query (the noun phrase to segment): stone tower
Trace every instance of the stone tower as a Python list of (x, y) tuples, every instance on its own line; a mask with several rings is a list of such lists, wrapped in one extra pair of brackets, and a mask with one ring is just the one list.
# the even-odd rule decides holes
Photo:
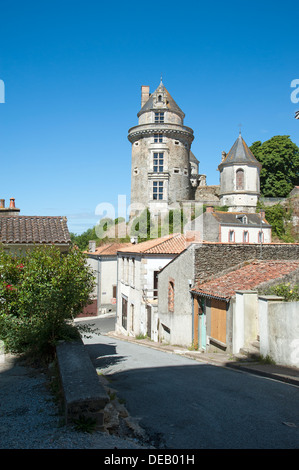
[(138, 125), (129, 129), (128, 138), (132, 145), (131, 194), (131, 217), (148, 207), (152, 213), (164, 213), (174, 204), (193, 199), (194, 190), (192, 186), (191, 175), (191, 168), (198, 168), (198, 161), (191, 152), (191, 144), (194, 138), (192, 129), (183, 125), (185, 115), (170, 95), (161, 80), (160, 86), (150, 95), (148, 86), (141, 86), (141, 108), (137, 115), (139, 120)]
[(261, 165), (252, 153), (243, 139), (240, 133), (237, 139), (228, 154), (222, 153), (222, 161), (218, 167), (220, 174), (220, 205), (229, 206), (229, 211), (233, 212), (237, 211), (242, 212), (247, 212), (251, 213), (256, 211), (256, 207), (260, 193), (260, 175)]

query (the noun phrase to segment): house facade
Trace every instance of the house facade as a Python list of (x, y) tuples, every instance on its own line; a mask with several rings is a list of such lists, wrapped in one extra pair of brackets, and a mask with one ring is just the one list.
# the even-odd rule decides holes
[[(212, 297), (196, 294), (193, 288), (217, 279), (215, 286), (220, 283), (219, 278), (246, 265), (253, 267), (253, 262), (258, 261), (276, 262), (281, 261), (288, 263), (299, 261), (299, 244), (270, 243), (260, 246), (256, 244), (237, 244), (209, 242), (191, 243), (185, 250), (162, 269), (158, 276), (158, 305), (160, 332), (159, 340), (188, 347), (193, 346), (198, 347), (203, 350), (208, 350), (210, 346), (210, 338), (211, 310), (213, 306), (213, 315), (227, 310), (228, 304), (227, 300), (216, 294)], [(228, 327), (225, 329), (219, 324), (222, 336), (217, 337), (219, 348), (232, 348), (234, 331), (231, 314), (225, 316), (219, 313), (218, 320)], [(250, 288), (245, 282), (246, 278), (239, 277), (239, 285), (235, 290), (247, 290), (255, 287), (267, 280), (272, 280), (267, 278), (268, 274), (261, 272), (258, 281), (253, 283)], [(172, 302), (169, 296), (169, 287), (173, 287)], [(233, 298), (230, 305), (233, 305)], [(250, 276), (250, 272), (245, 275)]]
[(85, 307), (83, 314), (80, 316), (95, 316), (101, 314), (116, 312), (117, 284), (117, 250), (125, 247), (129, 248), (132, 244), (116, 243), (107, 243), (98, 247), (97, 248), (94, 241), (89, 241), (89, 250), (84, 253), (87, 255), (87, 264), (92, 268), (95, 279), (95, 286), (91, 298), (91, 303)]
[(160, 270), (186, 248), (187, 243), (185, 237), (180, 234), (175, 234), (136, 244), (128, 248), (119, 249), (117, 258), (118, 262), (117, 301), (117, 310), (116, 331), (134, 336), (145, 335), (157, 341), (159, 326), (157, 322), (158, 288), (158, 274)]
[[(240, 349), (248, 346), (253, 342), (259, 340), (258, 295), (257, 290), (269, 285), (292, 280), (299, 282), (299, 261), (283, 260), (258, 261), (252, 262), (230, 272), (203, 283), (198, 281), (192, 289), (193, 303), (194, 345), (203, 349), (218, 349), (234, 353), (239, 353)], [(204, 336), (204, 345), (202, 342)]]
[(206, 211), (194, 220), (188, 223), (184, 228), (185, 234), (191, 235), (192, 231), (199, 231), (198, 235), (198, 239), (202, 241), (229, 243), (237, 243), (256, 244), (271, 243), (271, 238), (272, 228), (265, 218), (265, 214), (262, 210), (260, 213), (236, 212), (228, 212), (216, 211), (212, 206), (208, 206)]

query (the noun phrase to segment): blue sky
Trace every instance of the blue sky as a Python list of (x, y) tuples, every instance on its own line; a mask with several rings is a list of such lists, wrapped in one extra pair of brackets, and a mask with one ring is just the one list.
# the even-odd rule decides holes
[(1, 3), (0, 52), (0, 79), (5, 83), (5, 103), (0, 103), (0, 154), (2, 166), (0, 199), (14, 197), (22, 215), (67, 215), (70, 232), (81, 233), (96, 224), (100, 217), (94, 213), (98, 204), (109, 202), (117, 209), (118, 195), (125, 195), (128, 206), (130, 202), (130, 181), (131, 147), (127, 137), (128, 129), (137, 124), (137, 113), (140, 108), (141, 85), (149, 85), (152, 92), (159, 86), (161, 73), (165, 86), (186, 115), (185, 124), (194, 130), (193, 152), (200, 162), (200, 172), (207, 175), (207, 184), (219, 184), (218, 166), (222, 150), (229, 151), (238, 135), (240, 123), (243, 137), (249, 146), (258, 139), (263, 142), (275, 135), (288, 135), (299, 147), (299, 121), (293, 118), (299, 104), (291, 102), (291, 82), (299, 77), (298, 19), (299, 5), (294, 2), (256, 1), (203, 2), (199, 1), (129, 2), (79, 1), (74, 0), (16, 1)]

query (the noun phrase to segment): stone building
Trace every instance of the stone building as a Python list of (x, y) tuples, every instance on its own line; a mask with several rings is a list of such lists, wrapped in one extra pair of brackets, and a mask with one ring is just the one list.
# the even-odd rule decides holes
[(141, 108), (137, 115), (139, 120), (138, 125), (129, 129), (128, 138), (132, 145), (131, 196), (131, 217), (148, 207), (151, 213), (164, 213), (175, 204), (187, 201), (194, 200), (194, 196), (197, 185), (204, 181), (204, 175), (198, 175), (198, 161), (191, 151), (191, 145), (194, 137), (192, 128), (184, 126), (185, 114), (175, 102), (161, 81), (157, 89), (151, 95), (148, 86), (141, 86)]

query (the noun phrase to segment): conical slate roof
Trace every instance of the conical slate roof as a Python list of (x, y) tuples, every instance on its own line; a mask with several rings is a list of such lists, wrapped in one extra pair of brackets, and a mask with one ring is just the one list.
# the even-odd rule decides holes
[[(167, 90), (161, 80), (159, 87), (152, 93), (147, 101), (141, 109), (137, 115), (138, 117), (145, 112), (147, 112), (151, 110), (157, 109), (157, 106), (153, 104), (155, 102), (158, 95), (162, 93), (166, 98), (166, 106), (168, 110), (178, 114), (183, 118), (186, 117), (184, 113), (176, 103)], [(161, 104), (161, 109), (165, 109), (165, 102)]]
[(221, 163), (218, 167), (220, 170), (224, 166), (230, 164), (244, 164), (257, 166), (261, 168), (261, 163), (256, 159), (251, 151), (243, 139), (240, 133), (237, 139), (229, 152)]

